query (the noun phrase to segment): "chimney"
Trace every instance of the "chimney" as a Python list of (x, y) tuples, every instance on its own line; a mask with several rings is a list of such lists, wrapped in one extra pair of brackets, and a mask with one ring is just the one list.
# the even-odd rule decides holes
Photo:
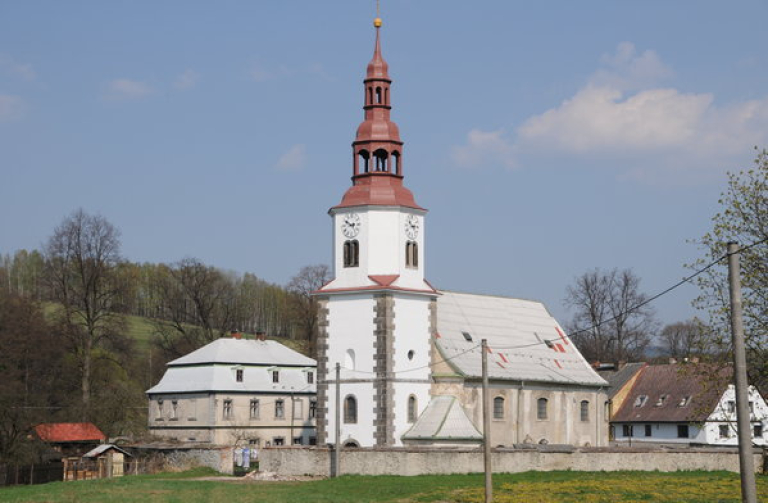
[(266, 337), (265, 331), (261, 329), (257, 329), (256, 334), (256, 339), (260, 341), (264, 341)]
[(242, 335), (239, 331), (235, 330), (233, 330), (229, 333), (231, 333), (231, 337), (234, 339), (242, 339)]

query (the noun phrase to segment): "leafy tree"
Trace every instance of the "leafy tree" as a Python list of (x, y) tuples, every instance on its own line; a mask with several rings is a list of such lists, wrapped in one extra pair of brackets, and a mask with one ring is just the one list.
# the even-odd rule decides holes
[(603, 271), (595, 269), (576, 278), (574, 284), (568, 287), (564, 304), (575, 311), (573, 318), (567, 328), (579, 349), (589, 361), (624, 361), (641, 359), (657, 326), (653, 309), (647, 305), (641, 305), (647, 300), (647, 296), (639, 290), (640, 280), (630, 269)]
[[(768, 280), (768, 151), (758, 149), (752, 168), (728, 174), (727, 186), (718, 201), (722, 209), (712, 217), (712, 229), (697, 241), (703, 251), (703, 256), (688, 267), (697, 270), (712, 262), (720, 259), (726, 255), (728, 241), (737, 241), (741, 246), (741, 273), (745, 337), (747, 346), (750, 380), (764, 390), (768, 388)], [(730, 307), (726, 261), (722, 260), (718, 264), (697, 277), (700, 293), (693, 303), (695, 307), (708, 313), (711, 330), (714, 335), (713, 343), (727, 352), (730, 348)]]

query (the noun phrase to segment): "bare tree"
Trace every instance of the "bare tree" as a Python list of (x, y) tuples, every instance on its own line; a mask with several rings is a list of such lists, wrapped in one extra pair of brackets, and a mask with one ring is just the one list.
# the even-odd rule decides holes
[(669, 356), (680, 360), (702, 355), (710, 352), (709, 343), (711, 339), (708, 328), (698, 319), (694, 319), (685, 321), (674, 323), (665, 326), (662, 330), (659, 337), (663, 351)]
[(100, 350), (112, 347), (124, 347), (124, 321), (118, 303), (123, 286), (114, 272), (121, 259), (120, 250), (119, 230), (101, 216), (87, 214), (80, 208), (67, 218), (57, 227), (45, 246), (46, 278), (52, 297), (60, 306), (57, 316), (62, 335), (66, 339), (68, 348), (79, 370), (82, 402), (81, 418), (87, 421), (90, 411), (91, 388), (94, 362), (97, 358), (111, 358), (110, 352)]
[(567, 287), (564, 305), (575, 310), (573, 318), (567, 329), (573, 334), (574, 341), (587, 359), (595, 361), (625, 361), (641, 358), (657, 326), (652, 308), (644, 304), (648, 297), (639, 291), (640, 279), (629, 269), (619, 271), (615, 269), (605, 272), (595, 269), (576, 278), (574, 285)]
[(303, 267), (288, 283), (287, 288), (293, 295), (291, 306), (296, 321), (299, 325), (304, 338), (310, 342), (310, 353), (314, 358), (316, 355), (317, 321), (317, 303), (312, 293), (318, 290), (328, 282), (330, 273), (327, 264), (317, 264)]
[(157, 295), (162, 307), (162, 317), (154, 320), (157, 337), (156, 342), (168, 358), (179, 357), (212, 341), (239, 327), (235, 327), (236, 298), (233, 283), (226, 275), (214, 267), (205, 265), (197, 259), (187, 258), (169, 267), (165, 267), (159, 274), (155, 286)]

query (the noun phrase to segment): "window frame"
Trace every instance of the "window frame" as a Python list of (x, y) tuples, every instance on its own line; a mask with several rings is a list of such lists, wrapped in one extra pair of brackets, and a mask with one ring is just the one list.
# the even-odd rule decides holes
[(260, 400), (255, 398), (250, 399), (249, 408), (249, 415), (250, 419), (260, 419)]
[(273, 403), (275, 403), (274, 414), (274, 419), (278, 419), (285, 420), (285, 401), (282, 399), (278, 399)]
[(492, 418), (495, 420), (505, 420), (505, 398), (502, 396), (495, 396), (493, 400)]
[(358, 420), (358, 402), (355, 395), (351, 394), (345, 396), (343, 403), (343, 424), (357, 424)]
[(583, 422), (588, 422), (590, 421), (589, 406), (589, 401), (587, 400), (582, 400), (580, 403), (580, 421)]
[(223, 399), (222, 418), (225, 420), (231, 420), (233, 417), (233, 399)]
[(539, 397), (537, 400), (537, 420), (542, 421), (548, 420), (548, 399), (545, 397)]

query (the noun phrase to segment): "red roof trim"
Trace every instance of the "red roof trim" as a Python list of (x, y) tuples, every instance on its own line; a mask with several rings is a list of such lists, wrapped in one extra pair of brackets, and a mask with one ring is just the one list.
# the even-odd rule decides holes
[(397, 275), (369, 275), (368, 278), (379, 285), (384, 286), (389, 286), (397, 280), (400, 276), (399, 274)]

